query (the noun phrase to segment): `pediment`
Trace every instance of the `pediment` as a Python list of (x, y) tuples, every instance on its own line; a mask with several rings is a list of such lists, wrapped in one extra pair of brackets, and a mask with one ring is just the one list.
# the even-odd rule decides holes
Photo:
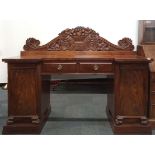
[(34, 38), (28, 38), (26, 41), (26, 43), (23, 48), (24, 48), (25, 51), (35, 50), (40, 51), (38, 50), (57, 51), (113, 51), (122, 50), (131, 51), (135, 48), (134, 47), (130, 38), (124, 38), (118, 41), (118, 45), (116, 45), (110, 42), (102, 37), (96, 32), (93, 30), (89, 28), (81, 27), (75, 27), (77, 28), (67, 29), (63, 31), (55, 38), (46, 44), (44, 45), (40, 45), (40, 41)]

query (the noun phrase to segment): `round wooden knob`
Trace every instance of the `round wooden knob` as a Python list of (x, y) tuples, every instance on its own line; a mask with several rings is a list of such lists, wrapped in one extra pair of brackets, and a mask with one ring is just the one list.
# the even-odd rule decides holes
[(95, 64), (93, 67), (93, 68), (96, 72), (99, 68), (99, 66)]
[(63, 67), (60, 63), (57, 68), (58, 70), (62, 70)]

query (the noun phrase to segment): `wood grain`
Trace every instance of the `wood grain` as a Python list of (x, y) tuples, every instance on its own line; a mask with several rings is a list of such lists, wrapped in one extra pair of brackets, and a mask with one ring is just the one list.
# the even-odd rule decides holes
[(133, 47), (131, 39), (127, 38), (118, 41), (118, 45), (115, 45), (101, 37), (93, 30), (88, 28), (78, 27), (77, 28), (65, 30), (59, 34), (59, 36), (48, 43), (44, 45), (40, 46), (40, 41), (33, 38), (28, 38), (24, 47), (25, 51), (22, 51), (20, 57), (8, 58), (2, 60), (8, 64), (8, 105), (9, 109), (7, 122), (3, 129), (3, 134), (39, 134), (47, 119), (50, 112), (50, 76), (58, 74), (62, 77), (69, 74), (81, 76), (86, 75), (105, 75), (111, 79), (114, 87), (110, 86), (108, 97), (107, 112), (115, 134), (151, 134), (151, 128), (148, 119), (149, 112), (148, 89), (148, 81), (149, 74), (148, 69), (149, 60), (141, 54), (137, 55), (137, 51), (133, 51)]

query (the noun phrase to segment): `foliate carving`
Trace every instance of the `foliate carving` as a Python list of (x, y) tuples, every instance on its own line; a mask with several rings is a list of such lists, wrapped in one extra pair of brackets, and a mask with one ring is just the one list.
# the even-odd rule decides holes
[(132, 45), (132, 40), (129, 38), (123, 38), (123, 39), (118, 41), (118, 45), (123, 48), (125, 49), (125, 48), (129, 50), (133, 50), (134, 48), (133, 43)]
[(28, 38), (26, 41), (26, 43), (23, 48), (25, 49), (23, 50), (27, 50), (36, 49), (39, 47), (40, 43), (40, 41), (35, 39), (36, 38)]
[(40, 50), (59, 51), (69, 51), (73, 50), (78, 51), (107, 51), (126, 50), (131, 51), (135, 48), (134, 47), (132, 44), (132, 40), (128, 38), (124, 38), (118, 42), (118, 45), (115, 45), (110, 42), (107, 40), (99, 36), (100, 35), (93, 30), (89, 28), (79, 27), (78, 27), (71, 29), (67, 29), (61, 32), (58, 37), (54, 39), (48, 43), (42, 46), (38, 46), (40, 45), (40, 41), (33, 38), (30, 38), (26, 40), (26, 44), (24, 46), (24, 50)]

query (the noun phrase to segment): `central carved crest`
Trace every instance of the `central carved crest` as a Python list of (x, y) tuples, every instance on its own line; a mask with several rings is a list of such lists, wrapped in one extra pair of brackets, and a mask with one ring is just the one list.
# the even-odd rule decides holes
[(77, 27), (72, 29), (67, 29), (63, 31), (59, 34), (59, 36), (52, 40), (48, 43), (44, 45), (40, 46), (40, 41), (33, 38), (30, 38), (26, 40), (26, 44), (24, 46), (24, 50), (39, 50), (58, 51), (101, 51), (106, 51), (125, 50), (131, 51), (135, 48), (134, 47), (130, 38), (124, 38), (118, 42), (118, 45), (115, 45), (110, 42), (107, 40), (99, 36), (100, 35), (93, 30), (89, 28), (81, 27)]

